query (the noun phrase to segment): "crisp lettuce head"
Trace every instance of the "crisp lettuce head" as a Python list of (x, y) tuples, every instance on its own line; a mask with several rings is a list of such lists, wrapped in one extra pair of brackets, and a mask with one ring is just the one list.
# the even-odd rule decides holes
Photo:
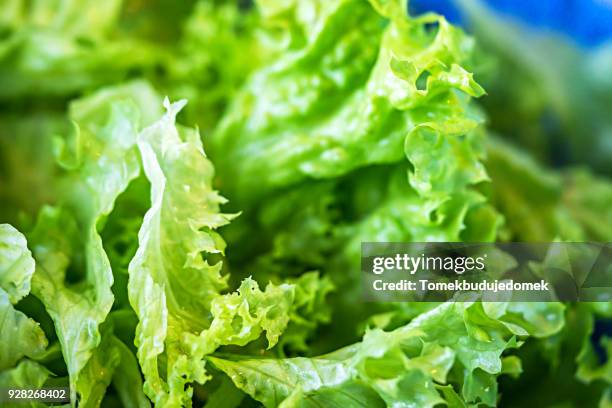
[[(379, 407), (609, 406), (612, 394), (610, 324), (612, 313), (607, 303), (522, 303), (518, 302), (368, 303), (359, 301), (361, 242), (610, 241), (612, 226), (612, 186), (602, 165), (605, 103), (591, 116), (584, 100), (606, 101), (605, 52), (576, 68), (591, 79), (546, 67), (519, 51), (501, 55), (482, 37), (480, 43), (436, 14), (408, 15), (405, 0), (358, 0), (143, 2), (134, 0), (95, 2), (10, 0), (0, 8), (0, 256), (0, 388), (69, 387), (71, 406), (182, 407)], [(572, 146), (584, 123), (597, 149), (576, 149), (575, 161), (587, 164), (580, 169), (560, 165), (541, 147), (546, 126), (534, 126), (534, 112), (546, 111), (548, 97), (557, 102), (554, 113), (567, 122)], [(516, 44), (521, 39), (493, 26), (485, 14), (490, 43)], [(494, 107), (509, 94), (513, 98), (504, 104), (515, 124)], [(486, 71), (491, 58), (502, 61), (503, 71)]]

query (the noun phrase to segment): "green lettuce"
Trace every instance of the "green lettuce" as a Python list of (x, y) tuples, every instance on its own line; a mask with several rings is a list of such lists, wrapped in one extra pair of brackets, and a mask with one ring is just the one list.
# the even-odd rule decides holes
[[(185, 385), (193, 381), (203, 384), (207, 379), (202, 358), (222, 345), (232, 344), (243, 345), (257, 338), (264, 330), (271, 346), (275, 344), (288, 321), (288, 309), (294, 298), (294, 286), (285, 284), (279, 286), (269, 285), (262, 293), (254, 281), (248, 279), (243, 282), (237, 294), (220, 295), (227, 287), (227, 277), (221, 274), (222, 263), (214, 257), (223, 254), (225, 243), (215, 230), (229, 222), (235, 215), (220, 213), (219, 206), (225, 201), (212, 187), (213, 167), (205, 155), (197, 131), (175, 127), (175, 117), (186, 101), (171, 104), (166, 100), (165, 105), (167, 112), (160, 120), (142, 131), (137, 140), (145, 173), (151, 184), (151, 208), (145, 216), (139, 235), (139, 247), (129, 266), (130, 279), (128, 285), (130, 301), (139, 318), (135, 341), (138, 347), (138, 356), (145, 378), (145, 393), (157, 404), (164, 406), (190, 405), (192, 390)], [(160, 358), (166, 365), (160, 373)]]
[[(411, 178), (414, 188), (443, 200), (447, 194), (486, 179), (480, 159), (482, 153), (477, 142), (480, 134), (473, 131), (481, 120), (476, 110), (468, 108), (469, 96), (481, 96), (484, 92), (461, 65), (468, 57), (474, 42), (439, 16), (430, 15), (419, 18), (407, 18), (399, 1), (386, 5), (346, 0), (311, 4), (263, 2), (263, 14), (289, 28), (285, 53), (271, 63), (255, 71), (243, 89), (236, 97), (210, 143), (226, 190), (242, 205), (248, 205), (249, 196), (260, 197), (272, 190), (296, 184), (305, 180), (338, 177), (365, 165), (401, 162), (407, 158), (416, 166)], [(424, 163), (422, 158), (425, 151), (448, 159), (447, 166), (438, 168), (431, 166), (438, 160)], [(454, 153), (464, 160), (453, 162)], [(428, 29), (429, 25), (437, 25), (437, 30)], [(259, 188), (247, 188), (255, 182)]]
[(20, 228), (24, 215), (33, 219), (42, 205), (53, 202), (56, 198), (56, 192), (54, 187), (58, 173), (53, 154), (53, 135), (65, 133), (69, 127), (69, 123), (62, 114), (51, 110), (44, 109), (31, 114), (26, 119), (18, 112), (4, 111), (0, 118), (0, 160), (2, 164), (0, 168), (0, 221), (12, 224)]
[(76, 3), (64, 1), (36, 1), (28, 3), (18, 0), (10, 0), (3, 5), (0, 17), (0, 26), (5, 34), (0, 42), (0, 99), (35, 97), (63, 97), (106, 84), (118, 82), (126, 79), (129, 70), (150, 67), (159, 59), (158, 53), (150, 45), (140, 39), (122, 34), (118, 27), (123, 1), (117, 0), (103, 2), (89, 1)]
[(112, 292), (113, 274), (99, 234), (99, 221), (111, 212), (114, 202), (141, 169), (134, 148), (141, 120), (137, 102), (139, 96), (147, 103), (156, 97), (145, 84), (135, 83), (112, 90), (104, 90), (71, 106), (75, 127), (73, 143), (59, 143), (60, 162), (67, 171), (62, 181), (64, 201), (57, 207), (46, 207), (41, 210), (35, 228), (29, 235), (37, 265), (32, 280), (32, 292), (43, 304), (54, 322), (58, 338), (61, 344), (70, 377), (72, 401), (76, 401), (78, 394), (82, 405), (87, 405), (90, 397), (99, 402), (109, 381), (103, 380), (102, 390), (94, 391), (94, 384), (101, 379), (89, 375), (101, 342), (99, 327), (105, 320), (115, 299)]
[[(268, 407), (339, 406), (344, 403), (353, 406), (382, 406), (433, 407), (449, 400), (497, 405), (497, 375), (520, 372), (520, 361), (512, 356), (501, 356), (507, 350), (519, 347), (526, 336), (545, 337), (558, 332), (563, 324), (563, 306), (559, 304), (483, 303), (446, 303), (424, 313), (407, 325), (390, 332), (377, 329), (366, 332), (362, 342), (323, 356), (313, 358), (267, 359), (222, 358), (208, 357), (211, 362), (230, 377), (237, 386)], [(451, 387), (443, 384), (459, 384), (462, 396), (457, 396)]]
[[(19, 362), (17, 366), (11, 369), (0, 372), (0, 386), (6, 389), (35, 388), (41, 388), (45, 383), (51, 374), (44, 366), (28, 359), (25, 359)], [(38, 408), (45, 405), (32, 401), (21, 401), (17, 403), (7, 403), (3, 406), (10, 407), (34, 407)]]
[(163, 61), (167, 74), (155, 80), (174, 99), (188, 99), (189, 103), (184, 109), (183, 116), (186, 123), (196, 123), (204, 132), (212, 131), (222, 116), (229, 102), (253, 70), (272, 57), (274, 51), (257, 35), (261, 18), (255, 8), (238, 7), (234, 4), (225, 2), (201, 1), (194, 5), (191, 15), (183, 22), (182, 33), (171, 58)]
[[(611, 231), (608, 227), (612, 222), (612, 212), (609, 205), (612, 200), (612, 184), (585, 168), (575, 168), (563, 171), (556, 171), (544, 168), (527, 155), (507, 142), (495, 137), (490, 137), (487, 146), (488, 157), (485, 165), (492, 179), (491, 200), (495, 207), (504, 215), (505, 221), (504, 229), (500, 233), (502, 239), (538, 242), (544, 242), (556, 239), (579, 241), (594, 240), (608, 242), (612, 237)], [(520, 175), (522, 183), (514, 183), (509, 177)]]
[[(40, 357), (47, 347), (47, 339), (39, 324), (14, 307), (24, 297), (29, 294), (32, 276), (35, 268), (34, 261), (24, 236), (12, 226), (7, 224), (0, 224), (0, 375), (7, 379), (27, 369), (15, 367), (22, 358), (35, 358)], [(12, 375), (11, 370), (18, 370)], [(39, 374), (34, 372), (34, 376)]]
[[(436, 14), (409, 16), (405, 0), (260, 0), (256, 2), (137, 0), (98, 2), (8, 0), (0, 10), (0, 221), (15, 225), (0, 224), (0, 387), (70, 386), (72, 406), (178, 407), (299, 406), (345, 407), (608, 406), (611, 398), (609, 304), (500, 303), (360, 303), (360, 254), (362, 242), (610, 241), (612, 227), (612, 186), (605, 174), (608, 87), (606, 50), (593, 57), (557, 48), (551, 65), (541, 47), (532, 55), (522, 47), (531, 44), (486, 16), (474, 39)], [(581, 162), (581, 169), (564, 165)]]

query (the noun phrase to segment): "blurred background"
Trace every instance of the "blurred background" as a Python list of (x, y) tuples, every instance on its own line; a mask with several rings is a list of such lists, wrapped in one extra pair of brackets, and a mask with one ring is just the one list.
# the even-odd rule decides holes
[(475, 36), (485, 55), (495, 57), (488, 60), (484, 56), (473, 69), (489, 94), (482, 101), (487, 112), (492, 130), (528, 148), (534, 156), (552, 166), (585, 165), (604, 175), (612, 174), (612, 0), (410, 0), (410, 12), (417, 14), (432, 11), (443, 14), (451, 21), (461, 25)]
[[(535, 1), (525, 0), (485, 0), (483, 3), (507, 19), (511, 19), (533, 29), (544, 31), (548, 30), (560, 33), (584, 47), (593, 47), (603, 44), (612, 37), (612, 0), (539, 0)], [(469, 17), (462, 5), (466, 0), (412, 0), (411, 5), (412, 11), (418, 13), (429, 11), (434, 11), (444, 15), (453, 23), (467, 25)]]

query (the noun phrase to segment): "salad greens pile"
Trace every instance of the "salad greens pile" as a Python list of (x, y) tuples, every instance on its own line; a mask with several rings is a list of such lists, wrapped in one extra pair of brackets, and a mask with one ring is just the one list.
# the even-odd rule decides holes
[[(403, 0), (260, 0), (256, 2), (86, 1), (7, 1), (0, 7), (0, 269), (0, 387), (27, 388), (70, 386), (72, 406), (359, 407), (612, 406), (612, 337), (605, 335), (612, 313), (609, 303), (365, 303), (360, 301), (360, 247), (362, 241), (407, 242), (452, 241), (610, 241), (612, 237), (612, 184), (603, 146), (610, 146), (609, 117), (602, 107), (585, 117), (589, 106), (612, 96), (599, 86), (595, 100), (567, 98), (564, 73), (555, 76), (531, 57), (523, 71), (505, 63), (524, 64), (509, 36), (486, 35), (488, 14), (475, 40), (434, 13), (411, 17)], [(565, 133), (554, 134), (536, 123), (556, 90)], [(554, 145), (571, 146), (581, 167), (559, 166)]]

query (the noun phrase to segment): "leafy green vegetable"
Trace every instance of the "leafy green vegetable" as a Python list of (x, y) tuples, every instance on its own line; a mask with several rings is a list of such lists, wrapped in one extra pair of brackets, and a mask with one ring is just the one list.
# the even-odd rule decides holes
[(13, 227), (7, 224), (0, 224), (0, 251), (2, 251), (2, 258), (0, 258), (0, 269), (2, 273), (0, 276), (0, 287), (8, 296), (12, 304), (16, 303), (30, 292), (30, 282), (35, 266), (31, 253), (27, 247), (26, 238)]
[(205, 131), (213, 130), (231, 99), (246, 79), (249, 73), (271, 57), (274, 51), (263, 42), (257, 39), (257, 25), (260, 19), (255, 10), (235, 7), (235, 4), (220, 2), (197, 2), (190, 16), (184, 23), (183, 32), (178, 49), (174, 58), (166, 62), (167, 77), (159, 79), (163, 86), (172, 97), (189, 99), (189, 103), (184, 109), (188, 123), (195, 122)]
[[(128, 286), (130, 300), (140, 320), (136, 335), (139, 359), (146, 379), (145, 392), (157, 404), (167, 406), (189, 405), (191, 390), (184, 385), (192, 381), (203, 383), (206, 379), (202, 358), (221, 345), (233, 344), (242, 345), (256, 339), (264, 329), (271, 347), (289, 320), (287, 313), (294, 297), (293, 286), (287, 285), (276, 286), (268, 285), (265, 292), (261, 292), (253, 280), (244, 280), (237, 294), (218, 296), (227, 286), (225, 277), (221, 275), (222, 264), (202, 257), (223, 253), (225, 243), (215, 230), (229, 221), (235, 216), (219, 212), (219, 205), (225, 201), (212, 187), (213, 166), (205, 155), (197, 132), (175, 127), (175, 116), (184, 105), (184, 100), (171, 105), (166, 99), (167, 113), (157, 122), (144, 130), (139, 136), (138, 147), (142, 157), (145, 173), (151, 184), (151, 208), (145, 216), (139, 235), (139, 247), (129, 267), (130, 280)], [(158, 359), (162, 352), (167, 363), (164, 379), (159, 372)], [(183, 203), (193, 203), (188, 208)], [(207, 319), (210, 311), (212, 319)]]
[[(27, 247), (26, 238), (13, 227), (7, 224), (0, 224), (0, 375), (9, 378), (27, 369), (23, 368), (18, 370), (14, 366), (24, 357), (35, 358), (43, 353), (47, 345), (47, 339), (37, 323), (18, 310), (14, 309), (15, 304), (30, 292), (30, 283), (35, 267), (32, 255)], [(11, 370), (17, 370), (13, 375)], [(3, 370), (9, 370), (5, 374)]]
[[(0, 372), (0, 386), (7, 389), (32, 388), (39, 388), (43, 386), (48, 378), (50, 373), (45, 367), (31, 360), (25, 359), (20, 362), (17, 366), (11, 369)], [(39, 407), (43, 405), (37, 402), (25, 401), (14, 404), (9, 402), (4, 406), (11, 407)]]
[(1, 221), (18, 226), (24, 214), (34, 218), (41, 205), (50, 203), (57, 197), (54, 186), (58, 172), (54, 158), (51, 154), (53, 147), (53, 135), (62, 134), (68, 129), (68, 122), (62, 114), (44, 109), (34, 113), (25, 118), (15, 112), (10, 113), (4, 112), (0, 117), (0, 184), (0, 207)]
[(497, 397), (495, 376), (507, 372), (513, 372), (508, 367), (512, 360), (500, 357), (505, 350), (519, 346), (516, 336), (548, 336), (558, 331), (563, 325), (563, 307), (559, 304), (482, 304), (446, 303), (420, 316), (409, 324), (390, 332), (375, 330), (366, 333), (362, 342), (329, 354), (314, 358), (270, 359), (241, 359), (233, 360), (210, 357), (213, 364), (231, 377), (236, 385), (266, 406), (303, 406), (316, 405), (315, 401), (325, 406), (336, 406), (355, 390), (356, 397), (351, 404), (355, 406), (379, 406), (382, 399), (388, 406), (407, 406), (432, 407), (444, 401), (436, 389), (436, 383), (457, 382), (462, 385), (462, 396), (466, 402), (480, 402), (495, 406)]
[[(308, 178), (327, 178), (340, 176), (361, 166), (402, 161), (404, 145), (407, 156), (416, 167), (411, 182), (419, 191), (442, 190), (440, 199), (453, 190), (485, 179), (476, 142), (478, 135), (471, 133), (480, 120), (479, 115), (467, 107), (467, 96), (481, 96), (483, 91), (459, 64), (468, 58), (473, 42), (440, 17), (431, 15), (416, 19), (407, 19), (398, 1), (386, 9), (376, 4), (383, 17), (364, 1), (321, 2), (313, 9), (295, 4), (281, 6), (271, 2), (264, 3), (264, 13), (290, 27), (287, 49), (280, 58), (256, 71), (236, 99), (211, 141), (223, 178), (232, 183), (224, 187), (238, 198), (263, 195), (271, 189), (294, 184)], [(453, 150), (463, 159), (461, 164), (449, 162), (447, 168), (434, 168), (435, 161), (423, 162), (425, 151), (448, 158)], [(453, 173), (457, 165), (465, 166), (454, 179), (444, 180), (445, 185), (438, 180)], [(420, 89), (419, 77), (428, 75), (424, 89)], [(246, 188), (258, 180), (259, 189)], [(437, 31), (428, 30), (429, 24), (437, 24)], [(385, 23), (383, 16), (391, 20)], [(453, 92), (460, 89), (464, 94)]]
[(0, 15), (0, 26), (5, 34), (2, 38), (0, 48), (0, 99), (49, 96), (66, 96), (80, 91), (123, 80), (131, 69), (151, 67), (159, 58), (159, 52), (141, 39), (123, 35), (118, 26), (123, 1), (117, 0), (103, 2), (89, 1), (76, 3), (60, 1), (37, 1), (27, 4), (19, 0), (7, 0)]
[[(507, 143), (495, 138), (490, 138), (488, 145), (488, 157), (486, 166), (492, 179), (492, 199), (496, 206), (505, 216), (507, 230), (502, 232), (506, 239), (541, 242), (558, 238), (577, 241), (592, 240), (608, 241), (612, 236), (607, 226), (612, 219), (612, 214), (608, 205), (612, 196), (612, 185), (595, 176), (586, 169), (573, 169), (564, 173), (560, 173), (544, 169), (529, 157)], [(509, 182), (508, 176), (521, 174), (521, 183)]]
[[(130, 280), (128, 288), (130, 300), (140, 320), (136, 336), (139, 360), (146, 378), (145, 391), (156, 403), (174, 405), (186, 403), (190, 395), (183, 393), (185, 384), (193, 379), (185, 375), (197, 369), (198, 363), (187, 359), (178, 344), (184, 332), (198, 332), (205, 327), (207, 314), (212, 297), (226, 287), (225, 280), (220, 274), (221, 264), (210, 264), (201, 258), (200, 252), (221, 253), (225, 244), (213, 229), (229, 221), (231, 217), (218, 213), (218, 205), (224, 201), (211, 187), (212, 167), (204, 154), (197, 133), (188, 131), (181, 137), (174, 123), (176, 115), (185, 103), (180, 102), (173, 105), (166, 104), (167, 113), (162, 119), (144, 130), (139, 137), (138, 147), (142, 155), (145, 173), (151, 184), (151, 208), (145, 218), (139, 234), (139, 247), (129, 267)], [(158, 356), (164, 351), (166, 339), (172, 347), (166, 351), (168, 385), (164, 383), (158, 372)], [(193, 203), (191, 208), (179, 207), (178, 202)], [(203, 381), (201, 372), (195, 379)], [(165, 246), (165, 240), (173, 243)]]
[(361, 242), (610, 241), (612, 228), (612, 185), (608, 176), (610, 83), (608, 49), (589, 55), (556, 41), (540, 42), (466, 1), (464, 6), (475, 20), (475, 39), (434, 13), (411, 17), (403, 0), (260, 0), (256, 2), (129, 0), (96, 2), (8, 0), (0, 9), (0, 223), (0, 247), (0, 387), (34, 388), (70, 385), (72, 406), (181, 407), (378, 407), (609, 406), (612, 397), (610, 305), (606, 303), (522, 303), (518, 302), (368, 303), (359, 301)]
[(54, 322), (59, 340), (64, 351), (70, 379), (73, 401), (79, 393), (83, 404), (87, 405), (89, 397), (100, 400), (104, 389), (91, 393), (98, 379), (88, 374), (93, 369), (88, 365), (95, 364), (96, 347), (100, 346), (101, 338), (98, 326), (105, 320), (113, 302), (112, 285), (113, 275), (98, 232), (98, 222), (104, 216), (109, 214), (117, 197), (139, 173), (139, 163), (134, 149), (140, 118), (138, 109), (131, 95), (142, 96), (145, 101), (151, 100), (152, 92), (143, 84), (133, 84), (111, 91), (105, 91), (72, 105), (72, 116), (75, 120), (75, 144), (72, 152), (65, 143), (59, 161), (68, 171), (65, 177), (65, 201), (60, 208), (47, 207), (42, 210), (30, 238), (37, 263), (37, 268), (32, 280), (32, 292), (41, 300)]

